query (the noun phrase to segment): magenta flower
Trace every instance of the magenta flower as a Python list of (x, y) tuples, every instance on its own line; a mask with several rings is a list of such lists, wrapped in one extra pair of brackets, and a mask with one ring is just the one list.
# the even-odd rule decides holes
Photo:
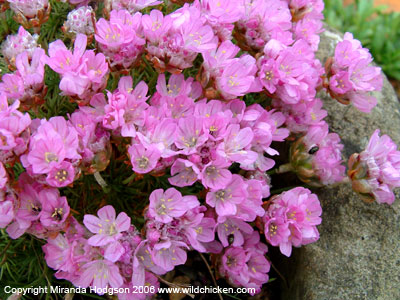
[[(245, 235), (249, 235), (254, 231), (251, 225), (238, 218), (234, 217), (224, 217), (222, 222), (219, 221), (217, 225), (217, 232), (219, 239), (224, 247), (231, 245), (237, 247), (243, 245)], [(233, 238), (231, 243), (230, 238)]]
[(188, 155), (196, 152), (196, 148), (202, 145), (206, 142), (207, 138), (207, 133), (203, 131), (203, 120), (199, 118), (192, 117), (188, 118), (180, 118), (177, 133), (177, 138), (175, 144), (178, 148), (182, 149), (181, 153)]
[(50, 186), (57, 187), (64, 187), (70, 184), (74, 181), (75, 175), (75, 170), (73, 166), (70, 162), (64, 161), (58, 165), (53, 167), (49, 173), (46, 179), (46, 181)]
[(42, 211), (40, 217), (40, 221), (43, 226), (47, 227), (51, 227), (63, 224), (68, 216), (69, 216), (70, 208), (67, 201), (66, 197), (60, 197), (59, 193), (57, 189), (44, 189), (39, 193), (39, 197), (42, 203)]
[(1, 201), (0, 204), (0, 228), (5, 228), (14, 218), (14, 212), (13, 203), (11, 200), (7, 200), (5, 201)]
[(153, 170), (156, 166), (160, 157), (160, 151), (154, 146), (147, 149), (142, 146), (144, 145), (138, 144), (134, 144), (127, 149), (131, 159), (132, 167), (133, 171), (143, 174), (148, 173)]
[(26, 51), (29, 58), (31, 58), (34, 50), (38, 47), (37, 40), (39, 36), (36, 33), (32, 36), (29, 32), (25, 30), (23, 26), (20, 26), (17, 34), (13, 35), (8, 35), (6, 41), (4, 41), (1, 47), (2, 54), (11, 65), (15, 66), (15, 61), (17, 56), (22, 53)]
[(168, 188), (165, 192), (161, 189), (154, 190), (150, 195), (149, 215), (154, 218), (158, 221), (164, 223), (169, 223), (175, 218), (183, 216), (187, 211), (197, 206), (199, 206), (199, 202), (195, 196), (182, 196), (181, 193), (174, 188)]
[(235, 215), (237, 212), (237, 206), (242, 202), (246, 201), (247, 194), (246, 190), (247, 186), (240, 175), (234, 174), (230, 183), (223, 189), (217, 190), (213, 190), (207, 193), (206, 200), (207, 204), (215, 208), (216, 212), (219, 216), (226, 216)]
[(114, 209), (110, 204), (99, 209), (97, 213), (98, 217), (89, 214), (84, 216), (84, 224), (94, 235), (88, 239), (89, 245), (96, 246), (104, 246), (110, 243), (115, 242), (122, 237), (121, 232), (127, 231), (130, 227), (131, 219), (122, 211), (117, 217)]
[(184, 264), (187, 260), (187, 256), (186, 251), (181, 248), (183, 247), (187, 247), (185, 243), (177, 241), (170, 241), (172, 242), (166, 241), (168, 242), (156, 244), (152, 253), (152, 256), (155, 264), (167, 271), (173, 270), (176, 265)]
[(48, 266), (54, 269), (68, 270), (69, 268), (68, 264), (73, 264), (70, 260), (70, 256), (71, 246), (70, 242), (66, 239), (64, 235), (60, 233), (55, 238), (51, 238), (47, 239), (47, 243), (42, 246), (43, 251), (45, 254), (45, 259)]
[(252, 141), (254, 135), (251, 128), (246, 128), (240, 129), (240, 126), (236, 124), (232, 124), (228, 126), (226, 136), (224, 139), (224, 142), (219, 145), (217, 151), (220, 156), (225, 157), (233, 161), (245, 164), (250, 164), (254, 162), (257, 158), (257, 153), (246, 149)]
[(160, 37), (166, 34), (170, 28), (172, 24), (169, 15), (164, 16), (162, 12), (158, 10), (154, 9), (148, 15), (146, 14), (142, 16), (142, 20), (143, 32), (147, 40), (153, 43), (157, 41)]
[(65, 150), (63, 140), (59, 136), (55, 135), (50, 137), (46, 140), (42, 139), (39, 140), (33, 144), (32, 149), (27, 156), (27, 160), (32, 167), (34, 173), (45, 173), (50, 172), (53, 168), (57, 166), (64, 160), (65, 156)]
[(173, 177), (168, 178), (169, 183), (175, 186), (182, 187), (191, 185), (198, 180), (199, 175), (200, 171), (199, 170), (194, 163), (190, 162), (191, 161), (181, 159), (177, 159), (171, 167), (171, 174)]
[(202, 184), (207, 188), (211, 188), (216, 190), (225, 188), (231, 181), (232, 177), (232, 173), (226, 168), (231, 164), (222, 159), (219, 159), (206, 165), (201, 172), (200, 177)]
[(357, 192), (361, 198), (368, 202), (375, 200), (379, 203), (385, 203), (392, 204), (395, 199), (393, 191), (394, 188), (400, 187), (400, 152), (395, 144), (388, 135), (379, 136), (380, 130), (375, 130), (365, 150), (360, 153), (356, 153), (351, 156), (348, 163), (349, 168), (348, 175), (352, 181), (353, 190)]
[(120, 273), (118, 266), (111, 262), (107, 260), (94, 260), (83, 265), (81, 273), (78, 280), (76, 281), (76, 285), (83, 287), (91, 286), (95, 288), (100, 290), (109, 287), (113, 288), (117, 288), (121, 287), (123, 283), (123, 279)]
[(381, 74), (381, 68), (369, 65), (372, 61), (372, 57), (367, 48), (362, 48), (361, 43), (353, 38), (352, 34), (346, 33), (344, 37), (344, 41), (338, 43), (335, 50), (335, 54), (332, 63), (326, 66), (329, 77), (329, 91), (332, 97), (336, 99), (341, 103), (354, 105), (357, 109), (368, 114), (376, 104), (376, 99), (369, 93), (381, 89), (383, 82)]
[(19, 74), (24, 80), (24, 84), (27, 86), (40, 86), (43, 84), (44, 76), (45, 52), (42, 48), (36, 48), (31, 55), (32, 55), (31, 62), (29, 59), (28, 52), (23, 52), (17, 56), (16, 60), (16, 64)]
[(269, 243), (274, 246), (279, 246), (282, 253), (287, 256), (291, 256), (292, 246), (299, 247), (303, 245), (317, 241), (320, 237), (316, 225), (321, 224), (321, 217), (322, 210), (318, 199), (316, 195), (311, 193), (307, 188), (297, 187), (272, 198), (272, 202), (263, 218), (266, 238)]

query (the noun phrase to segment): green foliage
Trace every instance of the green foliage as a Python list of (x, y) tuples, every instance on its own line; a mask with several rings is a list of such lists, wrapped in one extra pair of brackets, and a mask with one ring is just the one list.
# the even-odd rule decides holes
[(42, 44), (43, 48), (47, 49), (48, 45), (47, 43), (59, 39), (63, 39), (64, 36), (61, 30), (61, 27), (67, 18), (68, 13), (71, 9), (68, 3), (64, 3), (54, 0), (50, 0), (51, 10), (50, 16), (48, 21), (42, 25), (40, 34), (38, 42)]
[(400, 13), (385, 13), (385, 6), (380, 6), (374, 7), (373, 0), (356, 0), (354, 4), (344, 6), (342, 0), (325, 0), (325, 17), (328, 24), (344, 32), (347, 31), (353, 33), (355, 38), (359, 39), (362, 43), (364, 47), (368, 48), (374, 57), (376, 63), (380, 65), (385, 73), (390, 77), (395, 79), (400, 80)]

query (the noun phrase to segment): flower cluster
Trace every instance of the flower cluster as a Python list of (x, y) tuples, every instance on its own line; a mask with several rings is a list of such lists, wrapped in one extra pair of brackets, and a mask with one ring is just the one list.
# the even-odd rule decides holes
[(343, 146), (340, 142), (340, 137), (335, 133), (329, 133), (328, 126), (324, 121), (320, 126), (310, 126), (307, 133), (291, 145), (290, 152), (290, 165), (281, 165), (280, 169), (284, 172), (286, 167), (294, 170), (298, 176), (300, 180), (312, 186), (319, 186), (328, 185), (341, 182), (344, 178), (345, 167), (341, 164), (343, 163), (341, 152)]
[(322, 210), (318, 198), (307, 189), (298, 187), (271, 198), (267, 211), (263, 218), (264, 229), (266, 238), (269, 243), (274, 246), (279, 246), (281, 252), (286, 256), (290, 256), (292, 251), (292, 246), (299, 247), (314, 242), (319, 239), (319, 234), (316, 228), (321, 222), (321, 217)]
[(12, 35), (8, 35), (6, 41), (2, 43), (1, 50), (4, 57), (11, 67), (10, 69), (15, 67), (16, 57), (23, 52), (26, 52), (29, 58), (32, 58), (32, 55), (35, 49), (38, 47), (37, 40), (39, 36), (36, 34), (32, 35), (21, 26), (20, 26), (17, 34)]
[(81, 157), (77, 152), (79, 144), (77, 131), (62, 117), (54, 117), (49, 120), (36, 120), (38, 124), (34, 124), (38, 127), (31, 135), (28, 153), (21, 156), (21, 162), (31, 176), (38, 176), (37, 180), (41, 181), (40, 176), (49, 185), (55, 187), (63, 187), (73, 182), (76, 172), (74, 165), (76, 165)]
[(268, 273), (270, 269), (270, 262), (264, 257), (268, 249), (266, 245), (260, 242), (260, 236), (257, 231), (253, 231), (252, 234), (246, 236), (243, 245), (239, 247), (231, 246), (226, 248), (221, 258), (220, 268), (219, 269), (220, 273), (227, 277), (231, 284), (238, 286), (241, 286), (249, 288), (255, 288), (255, 294), (260, 292), (261, 285), (267, 282), (269, 278)]
[(119, 10), (121, 11), (112, 10), (110, 16), (110, 20), (108, 21), (102, 18), (97, 22), (96, 27), (97, 31), (95, 35), (96, 42), (99, 44), (99, 48), (111, 63), (109, 64), (113, 67), (117, 65), (125, 68), (129, 68), (135, 62), (142, 50), (145, 40), (139, 36), (141, 29), (141, 14), (139, 13), (132, 15), (127, 10)]
[(14, 19), (26, 28), (26, 29), (31, 28), (39, 29), (41, 25), (48, 20), (51, 8), (48, 0), (7, 0), (10, 4), (10, 8), (14, 11), (15, 15)]
[(273, 141), (283, 141), (289, 134), (288, 130), (280, 127), (284, 122), (283, 114), (275, 111), (268, 111), (257, 104), (247, 107), (243, 101), (237, 99), (224, 103), (214, 100), (209, 101), (203, 100), (195, 102), (201, 90), (198, 83), (194, 82), (192, 78), (185, 80), (183, 75), (172, 75), (166, 85), (165, 75), (160, 75), (157, 84), (157, 91), (150, 100), (151, 105), (146, 103), (147, 85), (142, 81), (133, 90), (131, 77), (121, 77), (118, 89), (112, 93), (108, 93), (108, 103), (102, 108), (97, 108), (104, 111), (103, 126), (125, 137), (132, 137), (132, 143), (128, 150), (131, 160), (133, 170), (138, 173), (148, 173), (154, 170), (159, 171), (171, 166), (171, 174), (170, 183), (180, 187), (188, 186), (199, 180), (205, 187), (217, 190), (225, 188), (232, 181), (232, 174), (228, 168), (236, 161), (244, 170), (256, 170), (264, 172), (273, 167), (274, 161), (263, 154), (276, 155), (277, 151), (270, 147)]
[(377, 99), (370, 95), (370, 92), (382, 89), (382, 84), (381, 69), (370, 65), (372, 61), (372, 57), (368, 50), (362, 47), (360, 42), (354, 39), (351, 33), (346, 33), (342, 42), (339, 42), (335, 50), (335, 57), (326, 65), (328, 75), (329, 85), (328, 89), (332, 97), (344, 104), (351, 104), (359, 110), (368, 114), (377, 103)]
[(87, 36), (82, 34), (77, 34), (74, 46), (74, 52), (69, 51), (61, 40), (53, 41), (49, 46), (49, 56), (45, 62), (56, 72), (61, 75), (60, 88), (64, 95), (73, 96), (82, 100), (81, 104), (89, 101), (85, 99), (89, 98), (94, 94), (104, 89), (106, 85), (108, 72), (109, 71), (105, 56), (101, 53), (96, 54), (93, 50), (86, 50), (87, 40)]
[(94, 36), (94, 29), (93, 24), (92, 17), (94, 13), (91, 6), (82, 6), (73, 10), (68, 14), (67, 19), (64, 23), (62, 30), (69, 36), (74, 37), (78, 34), (84, 34), (90, 36)]
[(352, 182), (353, 190), (357, 192), (361, 198), (370, 203), (375, 200), (379, 203), (385, 203), (392, 204), (395, 199), (393, 189), (400, 186), (400, 152), (395, 144), (388, 135), (379, 136), (380, 131), (377, 129), (373, 134), (370, 139), (366, 149), (359, 154), (355, 153), (351, 156), (348, 162), (348, 175)]
[(4, 187), (3, 180), (6, 179), (6, 174), (4, 171), (3, 164), (13, 164), (19, 156), (27, 150), (27, 144), (30, 138), (30, 129), (31, 119), (28, 113), (21, 113), (18, 109), (20, 103), (17, 99), (12, 105), (9, 105), (5, 94), (0, 94), (0, 166), (1, 180), (0, 189)]
[(64, 229), (70, 210), (66, 196), (61, 196), (57, 188), (49, 188), (33, 180), (26, 172), (20, 175), (18, 182), (18, 195), (13, 191), (10, 190), (6, 195), (4, 200), (0, 202), (1, 228), (7, 227), (7, 233), (14, 239), (19, 237), (26, 232), (34, 235), (39, 238), (46, 238), (52, 234)]

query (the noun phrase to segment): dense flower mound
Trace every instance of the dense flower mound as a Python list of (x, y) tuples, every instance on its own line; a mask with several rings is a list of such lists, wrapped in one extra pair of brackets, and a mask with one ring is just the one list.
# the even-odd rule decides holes
[[(41, 26), (49, 18), (51, 6), (47, 0), (7, 0), (21, 26), (17, 33), (8, 36), (0, 48), (10, 72), (1, 77), (0, 87), (0, 224), (13, 240), (27, 233), (46, 241), (43, 250), (47, 265), (56, 271), (55, 277), (68, 280), (78, 287), (94, 287), (100, 291), (109, 288), (128, 288), (118, 295), (118, 299), (148, 299), (156, 292), (163, 275), (186, 263), (188, 250), (211, 255), (210, 272), (234, 286), (252, 288), (255, 295), (268, 282), (271, 263), (267, 255), (268, 245), (278, 247), (284, 255), (290, 256), (293, 248), (318, 241), (322, 209), (317, 196), (309, 188), (351, 182), (354, 190), (366, 201), (391, 204), (394, 200), (393, 188), (400, 187), (400, 153), (390, 137), (375, 132), (365, 150), (349, 157), (347, 174), (339, 135), (330, 131), (324, 118), (328, 115), (316, 93), (323, 89), (342, 105), (350, 104), (362, 112), (369, 113), (377, 103), (372, 93), (382, 88), (381, 68), (371, 65), (372, 57), (349, 32), (337, 45), (334, 57), (322, 63), (315, 57), (322, 28), (323, 0), (219, 0), (171, 1), (135, 0), (107, 1), (88, 6), (89, 1), (69, 0), (70, 10), (62, 27), (63, 39), (49, 40), (45, 47), (39, 36)], [(121, 210), (120, 199), (102, 200), (95, 209), (81, 211), (66, 197), (84, 185), (85, 178), (93, 175), (106, 195), (109, 191), (107, 170), (118, 165), (129, 166), (129, 173), (121, 184), (155, 179), (159, 186), (149, 185), (152, 192), (136, 191), (145, 203), (131, 215)], [(269, 177), (293, 171), (304, 185), (292, 188), (285, 182), (274, 188)], [(56, 105), (48, 103), (49, 75), (57, 81), (52, 88), (53, 97), (69, 103), (68, 111), (59, 115), (51, 113)], [(131, 286), (150, 286), (141, 294), (134, 293)]]

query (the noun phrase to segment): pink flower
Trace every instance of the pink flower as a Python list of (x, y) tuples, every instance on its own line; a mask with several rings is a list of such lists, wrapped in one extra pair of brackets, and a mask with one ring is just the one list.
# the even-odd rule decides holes
[(265, 234), (266, 238), (271, 245), (276, 246), (282, 243), (287, 241), (290, 235), (290, 232), (288, 228), (288, 224), (286, 223), (285, 222), (283, 218), (279, 217), (274, 217), (276, 218), (270, 218), (265, 224)]
[(183, 149), (181, 153), (188, 155), (196, 152), (196, 148), (204, 144), (207, 139), (207, 133), (203, 131), (203, 121), (201, 118), (192, 117), (188, 118), (180, 118), (177, 133), (177, 138), (175, 144), (178, 148)]
[(117, 217), (114, 209), (110, 204), (99, 209), (97, 213), (98, 217), (91, 215), (85, 215), (83, 223), (89, 230), (91, 232), (95, 234), (91, 237), (88, 240), (89, 245), (96, 246), (104, 246), (110, 243), (115, 242), (122, 236), (121, 232), (127, 231), (130, 227), (131, 219), (122, 211)]
[(25, 17), (30, 18), (35, 17), (39, 11), (43, 11), (49, 4), (48, 5), (48, 0), (31, 0), (33, 1), (27, 0), (6, 0), (10, 3), (10, 7), (16, 14), (20, 13), (24, 15)]
[(28, 162), (32, 167), (34, 173), (46, 173), (50, 171), (57, 166), (64, 160), (65, 156), (65, 150), (63, 140), (58, 136), (55, 135), (50, 137), (46, 140), (42, 139), (39, 140), (33, 144), (32, 149), (29, 153), (27, 157)]
[(64, 235), (60, 233), (55, 238), (51, 238), (47, 239), (47, 243), (42, 246), (43, 251), (45, 254), (45, 259), (48, 266), (54, 269), (69, 270), (65, 265), (71, 264), (69, 256), (70, 257), (71, 245)]
[(167, 223), (172, 222), (173, 218), (177, 218), (182, 216), (189, 210), (197, 206), (199, 206), (199, 202), (195, 196), (184, 196), (182, 197), (181, 193), (174, 188), (168, 188), (165, 192), (161, 189), (154, 190), (150, 195), (149, 215), (154, 218), (158, 221), (163, 223)]
[(4, 201), (0, 201), (0, 228), (5, 228), (14, 218), (14, 212), (13, 203), (11, 200), (8, 200)]
[(245, 252), (243, 248), (237, 247), (229, 247), (225, 252), (223, 256), (222, 257), (222, 265), (224, 269), (230, 273), (240, 274), (243, 270), (246, 264), (247, 258), (246, 252)]
[(291, 256), (292, 246), (299, 247), (303, 245), (317, 241), (319, 238), (319, 234), (316, 228), (321, 222), (320, 216), (322, 211), (319, 201), (316, 195), (311, 193), (307, 188), (297, 187), (272, 198), (272, 202), (263, 218), (266, 238), (269, 243), (274, 246), (279, 246), (282, 253), (287, 256)]
[(15, 62), (16, 58), (20, 53), (27, 52), (29, 58), (31, 58), (34, 50), (38, 47), (37, 40), (39, 36), (36, 34), (32, 35), (21, 26), (20, 26), (17, 34), (12, 35), (8, 35), (6, 41), (4, 41), (1, 47), (2, 53), (6, 59), (11, 65), (15, 66)]
[(331, 95), (341, 103), (346, 104), (350, 103), (362, 112), (369, 113), (376, 104), (376, 99), (368, 93), (382, 89), (383, 80), (381, 74), (381, 68), (369, 65), (372, 61), (372, 57), (367, 48), (362, 48), (361, 43), (353, 38), (352, 34), (346, 33), (344, 37), (344, 41), (338, 43), (335, 50), (335, 54), (332, 63), (326, 66), (329, 77), (329, 91)]
[(224, 216), (235, 215), (237, 212), (237, 206), (242, 202), (246, 201), (247, 194), (246, 190), (247, 186), (243, 180), (241, 176), (234, 174), (231, 181), (224, 189), (216, 190), (207, 193), (206, 200), (207, 204), (215, 208), (216, 212), (219, 216)]
[(43, 226), (47, 227), (51, 227), (63, 224), (68, 216), (69, 216), (70, 208), (67, 201), (66, 197), (60, 197), (57, 189), (44, 189), (39, 193), (39, 197), (42, 203), (42, 211), (40, 217), (40, 221)]
[(197, 52), (203, 52), (209, 50), (215, 49), (217, 45), (215, 37), (212, 29), (209, 25), (204, 25), (201, 20), (193, 16), (189, 20), (180, 26), (181, 31), (185, 48), (192, 51)]
[(252, 141), (254, 135), (251, 128), (246, 128), (240, 129), (240, 126), (236, 124), (232, 124), (228, 126), (226, 135), (224, 139), (224, 142), (219, 145), (217, 151), (221, 157), (225, 157), (233, 161), (240, 163), (246, 164), (250, 164), (254, 162), (257, 158), (257, 154), (255, 152), (247, 150), (246, 149)]
[(226, 187), (230, 183), (232, 178), (232, 173), (226, 168), (231, 164), (223, 159), (220, 159), (209, 163), (205, 166), (201, 172), (200, 177), (202, 184), (207, 188), (218, 189), (222, 189)]
[(19, 229), (24, 230), (21, 234), (30, 227), (32, 222), (39, 220), (42, 214), (43, 197), (39, 197), (39, 193), (42, 186), (39, 186), (29, 183), (30, 178), (26, 173), (22, 173), (19, 178), (19, 185), (22, 189), (19, 195), (20, 202), (20, 206), (16, 212), (16, 220), (18, 224)]
[(245, 236), (250, 234), (254, 231), (251, 225), (236, 217), (227, 217), (222, 219), (217, 226), (217, 232), (219, 239), (224, 247), (231, 245), (237, 247), (243, 245)]
[(375, 130), (365, 150), (360, 153), (356, 153), (351, 156), (348, 163), (349, 169), (348, 174), (352, 182), (353, 190), (357, 192), (361, 198), (368, 202), (375, 200), (379, 203), (385, 203), (392, 204), (395, 199), (393, 189), (400, 186), (400, 152), (395, 144), (388, 135), (379, 136), (380, 130)]
[(68, 13), (67, 19), (64, 23), (63, 28), (69, 33), (75, 35), (79, 33), (89, 35), (94, 34), (94, 30), (93, 26), (92, 17), (93, 10), (91, 6), (80, 6), (79, 8), (72, 10)]
[(100, 291), (108, 287), (113, 288), (117, 288), (121, 287), (123, 283), (123, 279), (120, 273), (118, 266), (111, 262), (107, 260), (103, 260), (99, 259), (87, 263), (82, 266), (82, 271), (76, 283), (77, 285), (85, 288), (89, 286), (96, 288)]
[(142, 146), (144, 145), (138, 144), (134, 144), (127, 149), (131, 159), (132, 167), (133, 171), (143, 174), (144, 173), (148, 173), (153, 170), (156, 166), (160, 157), (160, 151), (154, 146), (147, 149)]
[[(341, 151), (344, 147), (340, 142), (340, 137), (335, 133), (329, 133), (328, 125), (324, 122), (319, 126), (313, 126), (309, 127), (307, 134), (296, 141), (292, 146), (292, 151), (295, 151), (290, 159), (293, 168), (301, 180), (313, 186), (318, 186), (334, 184), (343, 180), (345, 168), (342, 164), (342, 158)], [(298, 151), (294, 149), (300, 149)]]
[(75, 170), (71, 163), (67, 162), (68, 161), (63, 161), (58, 166), (54, 166), (49, 173), (46, 179), (46, 181), (50, 186), (57, 187), (64, 187), (70, 184), (74, 181), (75, 175)]
[(81, 58), (86, 49), (87, 39), (86, 35), (78, 34), (75, 41), (74, 45), (74, 49), (73, 54), (69, 51), (61, 40), (58, 40), (49, 44), (49, 51), (48, 49), (49, 57), (46, 63), (56, 72), (63, 75), (69, 72), (77, 72), (85, 66), (81, 62)]
[(139, 34), (141, 29), (141, 14), (139, 13), (132, 15), (126, 10), (113, 10), (110, 14), (110, 20), (108, 21), (102, 18), (96, 23), (96, 32), (95, 36), (96, 40), (99, 44), (100, 49), (111, 62), (111, 66), (120, 65), (127, 69), (135, 61), (142, 50), (142, 47), (145, 43), (144, 39), (141, 38)]
[(152, 0), (114, 0), (111, 5), (113, 10), (125, 9), (129, 11), (131, 14), (142, 10), (147, 7), (152, 6), (158, 5), (158, 4), (162, 3), (162, 1)]
[(157, 122), (151, 130), (148, 130), (143, 134), (139, 132), (137, 134), (138, 138), (145, 148), (149, 148), (153, 144), (159, 149), (161, 153), (161, 157), (166, 158), (173, 156), (177, 153), (173, 150), (171, 148), (175, 140), (177, 125), (171, 119), (165, 119), (160, 122)]
[(187, 260), (187, 256), (186, 251), (181, 248), (186, 246), (186, 244), (181, 242), (175, 241), (168, 242), (155, 244), (152, 254), (153, 260), (156, 265), (167, 271), (173, 270), (176, 265), (184, 264)]
[(249, 55), (244, 55), (239, 58), (232, 59), (229, 65), (224, 68), (222, 74), (216, 78), (216, 84), (218, 89), (222, 95), (226, 99), (233, 99), (239, 96), (242, 96), (251, 91), (251, 88), (254, 81), (254, 76), (257, 70), (256, 66), (256, 62), (254, 58)]
[(168, 178), (169, 183), (175, 186), (182, 187), (186, 186), (190, 186), (195, 183), (198, 179), (199, 175), (199, 170), (194, 163), (190, 162), (191, 161), (181, 159), (177, 159), (171, 167), (171, 174), (173, 177)]
[[(170, 28), (172, 24), (171, 20), (169, 15), (164, 16), (162, 12), (158, 10), (154, 9), (148, 15), (146, 14), (142, 16), (142, 20), (143, 32), (147, 40), (153, 43), (157, 41), (160, 37), (166, 34)], [(163, 74), (159, 75), (162, 76)]]
[(29, 62), (28, 52), (23, 52), (17, 56), (16, 60), (16, 64), (18, 71), (20, 75), (24, 80), (24, 84), (27, 86), (34, 86), (43, 84), (44, 76), (44, 65), (45, 51), (40, 48), (36, 48), (33, 52), (31, 61)]
[(23, 79), (18, 73), (13, 73), (15, 74), (4, 74), (2, 77), (2, 81), (0, 84), (0, 91), (6, 94), (8, 98), (15, 99), (21, 99), (24, 94), (24, 89), (25, 91)]

